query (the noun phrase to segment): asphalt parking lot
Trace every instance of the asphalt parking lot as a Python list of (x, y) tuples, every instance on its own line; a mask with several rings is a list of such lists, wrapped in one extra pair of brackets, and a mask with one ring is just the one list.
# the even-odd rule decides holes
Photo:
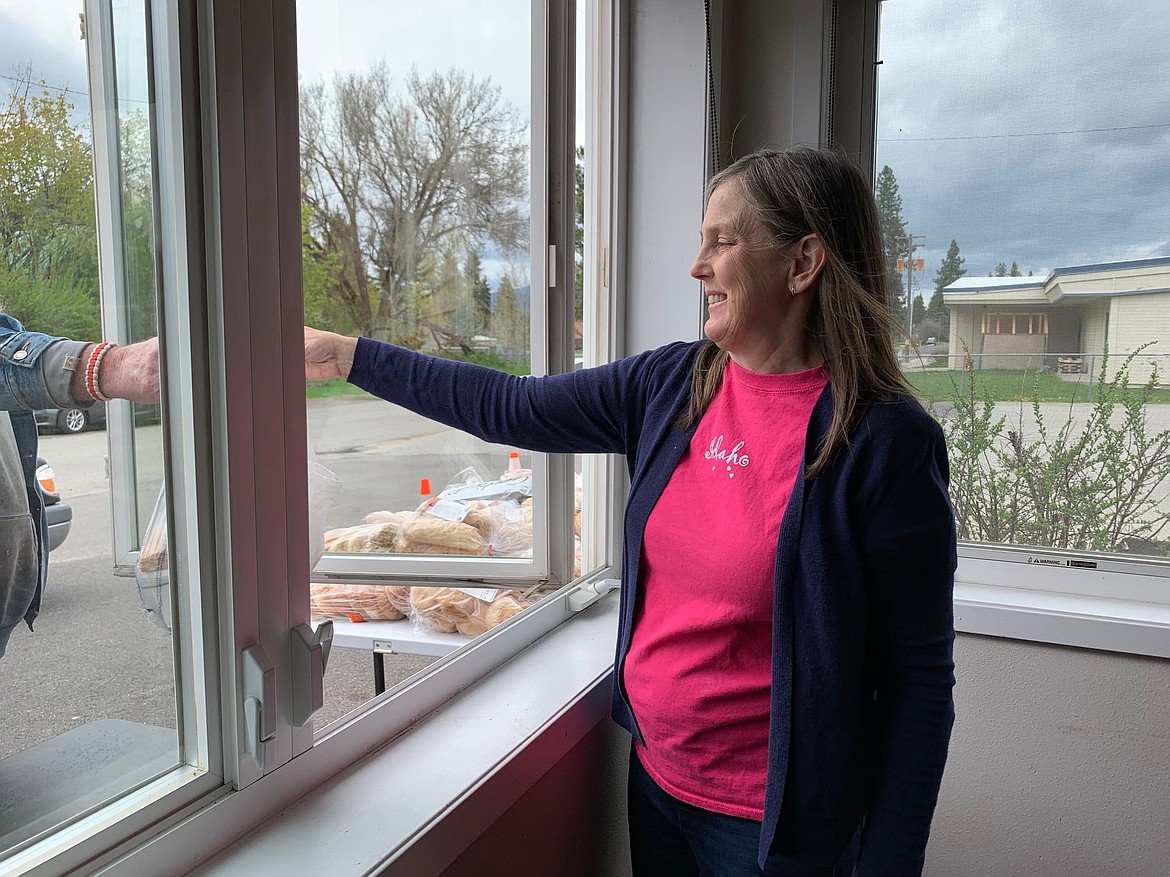
[[(68, 539), (52, 554), (42, 610), (32, 632), (22, 625), (14, 632), (0, 669), (0, 759), (88, 722), (111, 718), (175, 728), (174, 658), (170, 636), (144, 616), (134, 579), (114, 575), (110, 530), (110, 487), (105, 475), (106, 431), (100, 430), (78, 434), (41, 436), (41, 453), (55, 469), (62, 497), (73, 507), (74, 523)], [(357, 523), (361, 515), (376, 508), (413, 507), (417, 502), (417, 479), (402, 478), (392, 485), (386, 479), (369, 484), (368, 471), (376, 465), (384, 472), (387, 453), (409, 461), (404, 471), (429, 473), (439, 484), (449, 471), (471, 462), (489, 468), (494, 461), (451, 453), (451, 438), (437, 439), (431, 429), (385, 403), (363, 404), (323, 400), (310, 407), (311, 428), (319, 460), (339, 473), (349, 488), (331, 514), (330, 526)], [(372, 656), (363, 650), (333, 648), (325, 680), (325, 705), (314, 720), (318, 730), (373, 697)], [(395, 655), (385, 660), (388, 686), (426, 667), (433, 658)]]

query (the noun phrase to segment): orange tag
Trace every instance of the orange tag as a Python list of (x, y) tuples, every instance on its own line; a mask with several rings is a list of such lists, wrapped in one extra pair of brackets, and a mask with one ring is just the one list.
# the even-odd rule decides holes
[(350, 621), (354, 623), (359, 623), (365, 621), (364, 617), (357, 613), (348, 613), (347, 616)]

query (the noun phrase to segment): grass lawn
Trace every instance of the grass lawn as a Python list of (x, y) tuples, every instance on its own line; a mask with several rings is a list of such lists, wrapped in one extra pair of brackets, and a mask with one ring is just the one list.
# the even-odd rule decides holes
[[(1053, 373), (1018, 370), (983, 370), (975, 373), (978, 384), (978, 397), (989, 396), (993, 401), (1092, 402), (1095, 385), (1065, 381)], [(907, 376), (923, 399), (933, 402), (946, 402), (954, 399), (957, 392), (961, 393), (967, 390), (968, 373), (950, 370), (917, 368), (908, 370)], [(1170, 389), (1158, 388), (1153, 391), (1151, 403), (1170, 404)]]

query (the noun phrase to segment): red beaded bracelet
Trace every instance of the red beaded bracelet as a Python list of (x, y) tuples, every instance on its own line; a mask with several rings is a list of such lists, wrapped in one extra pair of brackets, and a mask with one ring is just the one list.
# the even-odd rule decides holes
[(101, 342), (95, 346), (88, 360), (85, 373), (85, 383), (86, 389), (90, 396), (99, 401), (110, 401), (108, 397), (101, 392), (98, 378), (101, 361), (110, 348), (116, 345), (110, 342)]

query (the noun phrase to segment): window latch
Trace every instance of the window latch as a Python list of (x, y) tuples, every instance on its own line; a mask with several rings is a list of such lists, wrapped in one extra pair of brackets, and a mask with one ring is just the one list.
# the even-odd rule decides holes
[(569, 594), (567, 598), (567, 604), (570, 611), (578, 612), (591, 605), (612, 590), (620, 589), (620, 579), (601, 579), (596, 581), (585, 583)]
[(245, 733), (244, 747), (246, 753), (252, 756), (260, 770), (264, 771), (269, 760), (276, 735), (276, 671), (261, 645), (257, 644), (244, 650), (242, 657)]
[(291, 630), (292, 694), (292, 710), (291, 723), (296, 727), (302, 727), (323, 706), (323, 679), (327, 664), (333, 636), (333, 620), (324, 620), (318, 624), (315, 630), (308, 624), (300, 624)]

